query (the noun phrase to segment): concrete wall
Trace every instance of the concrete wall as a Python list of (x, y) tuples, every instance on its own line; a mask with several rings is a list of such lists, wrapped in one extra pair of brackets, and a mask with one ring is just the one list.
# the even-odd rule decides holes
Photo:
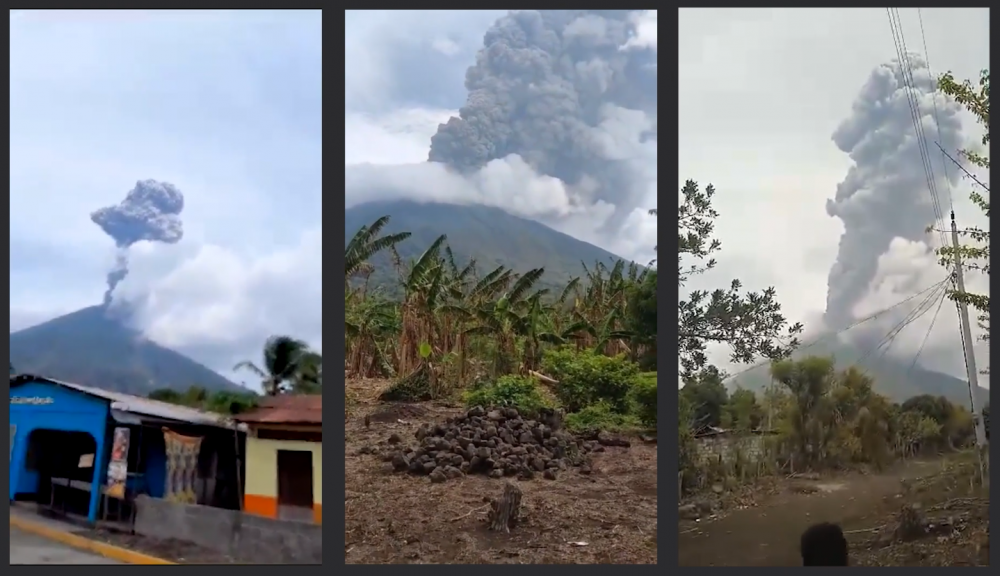
[(278, 450), (289, 450), (308, 451), (312, 453), (313, 479), (313, 518), (316, 523), (322, 523), (322, 443), (314, 442), (267, 440), (256, 438), (252, 432), (246, 439), (246, 466), (245, 499), (244, 507), (247, 512), (267, 517), (274, 518), (278, 515), (277, 456)]
[(316, 524), (276, 520), (229, 510), (204, 506), (175, 503), (140, 495), (136, 500), (137, 512), (134, 530), (139, 534), (152, 538), (185, 540), (230, 556), (233, 561), (241, 563), (292, 564), (322, 564), (322, 527)]
[(749, 462), (757, 462), (762, 458), (767, 437), (763, 435), (737, 435), (724, 434), (720, 435), (701, 437), (696, 439), (699, 455), (702, 460), (712, 460), (720, 458), (725, 462), (734, 462), (738, 453)]

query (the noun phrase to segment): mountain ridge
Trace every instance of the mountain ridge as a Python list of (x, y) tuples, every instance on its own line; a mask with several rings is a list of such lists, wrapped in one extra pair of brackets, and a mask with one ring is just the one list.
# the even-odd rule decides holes
[(182, 391), (196, 384), (210, 391), (247, 391), (207, 367), (179, 353), (150, 341), (139, 332), (128, 327), (102, 304), (85, 308), (15, 332), (10, 333), (10, 362), (19, 373), (29, 373), (110, 390), (144, 396), (155, 389), (166, 388)]
[[(380, 217), (388, 215), (390, 219), (382, 234), (408, 232), (412, 235), (395, 247), (404, 261), (416, 258), (440, 235), (446, 235), (448, 243), (461, 266), (474, 257), (480, 272), (489, 271), (502, 264), (521, 274), (535, 268), (545, 268), (542, 284), (548, 287), (560, 287), (585, 273), (584, 265), (593, 266), (597, 261), (609, 265), (622, 258), (608, 251), (532, 220), (512, 215), (498, 208), (479, 206), (403, 200), (399, 201), (376, 201), (359, 204), (345, 209), (345, 244), (362, 226), (370, 224)], [(371, 260), (375, 270), (371, 280), (377, 285), (396, 280), (389, 252), (381, 252)]]
[[(903, 402), (909, 398), (924, 394), (943, 396), (953, 403), (968, 407), (970, 403), (968, 382), (943, 373), (923, 368), (917, 364), (905, 363), (892, 357), (867, 354), (854, 347), (834, 339), (819, 342), (795, 351), (791, 357), (798, 359), (808, 356), (833, 357), (838, 371), (857, 364), (873, 379), (875, 391), (888, 397), (895, 402)], [(729, 380), (726, 385), (730, 390), (740, 387), (758, 392), (764, 390), (771, 382), (769, 366), (765, 364), (748, 370)], [(989, 388), (978, 387), (977, 407), (982, 408), (989, 400)]]

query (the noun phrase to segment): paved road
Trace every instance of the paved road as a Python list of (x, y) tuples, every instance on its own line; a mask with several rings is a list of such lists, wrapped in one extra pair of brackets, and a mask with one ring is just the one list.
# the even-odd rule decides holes
[(121, 564), (121, 563), (104, 557), (72, 548), (48, 539), (25, 532), (10, 526), (10, 565), (17, 565), (23, 564), (34, 565), (49, 564), (66, 565)]

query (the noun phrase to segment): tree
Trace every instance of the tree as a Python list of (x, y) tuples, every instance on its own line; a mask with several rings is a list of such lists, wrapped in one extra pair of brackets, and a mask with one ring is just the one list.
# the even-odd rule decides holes
[(698, 429), (708, 426), (720, 426), (724, 409), (729, 399), (727, 390), (723, 382), (726, 375), (713, 366), (709, 366), (702, 370), (685, 378), (684, 385), (678, 393), (685, 399), (690, 410), (693, 426)]
[[(730, 348), (732, 362), (750, 363), (759, 357), (778, 359), (786, 357), (799, 342), (794, 337), (803, 330), (800, 323), (789, 326), (776, 299), (776, 290), (770, 287), (761, 292), (742, 294), (740, 281), (736, 278), (727, 290), (719, 289), (712, 292), (698, 290), (691, 292), (686, 300), (679, 301), (678, 334), (680, 373), (682, 377), (698, 371), (707, 364), (706, 344), (710, 342), (724, 343)], [(712, 255), (721, 249), (721, 241), (713, 238), (714, 222), (719, 213), (711, 207), (715, 189), (710, 185), (702, 191), (696, 181), (688, 180), (681, 190), (682, 200), (678, 213), (678, 266), (679, 286), (683, 287), (691, 277), (713, 268), (716, 262)]]
[[(729, 396), (729, 400), (725, 407), (725, 415), (724, 420), (728, 420), (728, 426), (742, 432), (748, 432), (759, 428), (762, 420), (763, 410), (757, 402), (755, 394), (749, 390), (738, 388)], [(724, 423), (723, 427), (727, 427)]]
[(645, 347), (645, 353), (639, 362), (645, 370), (656, 370), (657, 311), (657, 269), (651, 269), (640, 282), (635, 283), (629, 290), (627, 308), (626, 328), (633, 334), (633, 342)]
[(389, 216), (383, 216), (371, 224), (362, 227), (346, 245), (345, 254), (346, 267), (345, 272), (345, 280), (349, 280), (352, 276), (367, 269), (367, 260), (376, 253), (394, 246), (410, 236), (409, 232), (394, 234), (380, 237), (379, 234), (389, 221)]
[[(975, 116), (979, 124), (983, 126), (984, 132), (981, 141), (984, 149), (982, 153), (962, 149), (959, 153), (973, 165), (988, 171), (990, 166), (988, 155), (989, 138), (989, 70), (981, 70), (978, 86), (974, 86), (969, 80), (958, 83), (950, 72), (940, 78), (938, 84), (940, 90), (953, 98)], [(966, 270), (975, 270), (989, 276), (989, 231), (976, 227), (971, 227), (958, 231), (965, 243), (958, 246), (957, 252)], [(981, 340), (989, 340), (989, 294), (977, 294), (955, 290), (948, 291), (948, 296), (954, 301), (964, 303), (973, 308), (977, 313), (978, 324), (984, 331)], [(988, 187), (976, 181), (975, 186), (969, 196), (973, 203), (980, 208), (988, 219), (990, 212)], [(941, 264), (950, 270), (954, 267), (956, 248), (949, 246), (944, 246), (938, 252), (941, 258)], [(988, 374), (988, 367), (983, 371)]]
[(315, 367), (318, 355), (310, 349), (307, 343), (289, 336), (279, 335), (270, 337), (265, 344), (263, 352), (263, 368), (259, 367), (252, 362), (247, 360), (237, 363), (234, 367), (234, 371), (245, 369), (252, 372), (262, 379), (262, 387), (266, 395), (274, 396), (294, 389), (296, 382), (301, 382), (307, 372)]

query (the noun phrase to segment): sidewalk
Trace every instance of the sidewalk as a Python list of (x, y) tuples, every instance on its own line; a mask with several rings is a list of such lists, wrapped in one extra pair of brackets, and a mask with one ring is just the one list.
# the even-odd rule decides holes
[[(39, 515), (29, 508), (15, 504), (10, 508), (11, 546), (20, 545), (21, 541), (15, 541), (14, 533), (16, 529), (29, 534), (62, 544), (69, 547), (99, 555), (121, 563), (150, 565), (155, 564), (175, 564), (166, 560), (119, 547), (114, 546), (75, 534), (79, 527), (71, 523), (45, 517)], [(12, 558), (14, 553), (12, 549)]]

